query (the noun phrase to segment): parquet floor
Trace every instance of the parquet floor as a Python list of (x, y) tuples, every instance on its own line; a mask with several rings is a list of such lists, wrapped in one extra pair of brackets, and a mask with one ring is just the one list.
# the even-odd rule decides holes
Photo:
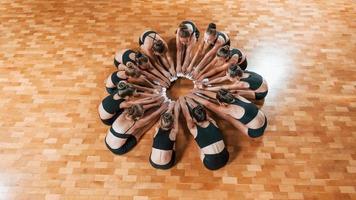
[[(351, 0), (315, 1), (272, 0), (264, 1), (253, 0), (239, 1), (160, 1), (150, 3), (145, 1), (111, 1), (37, 0), (31, 1), (1, 0), (0, 8), (0, 199), (159, 199), (356, 199), (356, 2)], [(97, 106), (105, 94), (103, 81), (114, 69), (112, 64), (114, 52), (118, 49), (136, 47), (139, 34), (149, 28), (155, 29), (167, 39), (172, 38), (177, 25), (184, 19), (192, 19), (203, 32), (211, 20), (229, 34), (232, 40), (232, 46), (242, 48), (248, 55), (249, 68), (263, 75), (269, 83), (270, 91), (263, 108), (269, 119), (269, 125), (264, 137), (254, 140), (237, 133), (230, 125), (220, 121), (231, 157), (227, 166), (217, 171), (210, 171), (204, 168), (199, 158), (198, 148), (186, 129), (180, 131), (177, 144), (178, 164), (170, 170), (164, 171), (153, 169), (148, 162), (152, 132), (148, 132), (134, 149), (125, 156), (115, 156), (108, 151), (103, 142), (107, 127), (100, 122), (97, 112)]]

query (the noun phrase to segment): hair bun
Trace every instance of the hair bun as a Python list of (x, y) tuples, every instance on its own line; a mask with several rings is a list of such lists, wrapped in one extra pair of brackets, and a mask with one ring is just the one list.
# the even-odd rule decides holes
[(144, 112), (143, 108), (141, 104), (136, 104), (132, 105), (132, 106), (128, 108), (128, 114), (132, 116), (132, 118), (136, 121), (141, 117), (143, 116)]
[(229, 91), (226, 89), (222, 88), (220, 89), (219, 89), (218, 93), (221, 95), (226, 95)]
[(179, 26), (180, 29), (187, 29), (189, 28), (185, 25), (187, 24), (181, 23)]
[(234, 65), (232, 65), (228, 68), (232, 71), (236, 71), (238, 68), (238, 66), (233, 64)]
[(135, 57), (138, 58), (144, 57), (143, 56), (143, 54), (141, 52), (137, 52)]
[(209, 29), (216, 29), (216, 24), (214, 23), (210, 23), (208, 26)]
[(126, 89), (128, 86), (125, 81), (120, 81), (117, 86), (118, 89), (121, 90)]
[(166, 113), (163, 114), (163, 118), (166, 120), (174, 119), (173, 118), (173, 117), (171, 113), (166, 112)]

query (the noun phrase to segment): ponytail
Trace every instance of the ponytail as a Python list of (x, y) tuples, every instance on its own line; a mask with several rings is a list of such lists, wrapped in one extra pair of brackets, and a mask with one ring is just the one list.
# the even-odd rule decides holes
[(206, 31), (207, 34), (210, 35), (215, 35), (216, 33), (216, 24), (214, 23), (210, 23), (208, 26), (207, 30)]

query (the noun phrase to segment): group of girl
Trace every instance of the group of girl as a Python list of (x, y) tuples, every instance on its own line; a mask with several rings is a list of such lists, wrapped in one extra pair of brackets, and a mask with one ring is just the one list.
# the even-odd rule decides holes
[[(117, 52), (114, 58), (114, 65), (117, 70), (106, 79), (106, 89), (109, 95), (103, 99), (98, 109), (102, 122), (110, 127), (105, 138), (105, 143), (108, 149), (115, 154), (121, 155), (131, 150), (146, 131), (156, 126), (149, 160), (152, 166), (159, 169), (168, 169), (174, 165), (176, 156), (175, 147), (176, 137), (179, 129), (178, 120), (181, 110), (186, 120), (188, 128), (200, 149), (200, 157), (205, 167), (212, 170), (221, 168), (228, 162), (229, 156), (222, 133), (217, 124), (209, 114), (208, 110), (230, 123), (241, 133), (253, 138), (260, 137), (264, 132), (267, 125), (267, 119), (263, 112), (252, 102), (261, 101), (266, 97), (268, 90), (267, 82), (258, 74), (247, 70), (247, 60), (245, 54), (239, 49), (230, 47), (230, 39), (227, 33), (219, 31), (214, 23), (209, 24), (199, 44), (200, 32), (193, 21), (182, 21), (176, 31), (176, 61), (175, 63), (167, 43), (157, 32), (150, 30), (143, 33), (139, 38), (140, 49), (136, 51), (128, 49)], [(166, 90), (177, 77), (185, 77), (194, 80), (195, 87), (190, 93), (174, 101), (167, 98), (165, 94)]]

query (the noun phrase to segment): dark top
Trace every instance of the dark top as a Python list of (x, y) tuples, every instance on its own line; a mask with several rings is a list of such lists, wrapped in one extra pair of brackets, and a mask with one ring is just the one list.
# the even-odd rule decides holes
[(110, 128), (110, 132), (115, 136), (122, 139), (126, 139), (131, 137), (135, 137), (131, 135), (133, 134), (127, 134), (128, 131), (135, 125), (136, 121), (134, 121), (134, 123), (123, 133), (119, 133), (114, 130), (112, 126)]
[(229, 45), (230, 45), (230, 39), (225, 36), (226, 35), (220, 32), (217, 32), (217, 36), (215, 40), (211, 45), (211, 46), (215, 46), (217, 39), (218, 41), (219, 36), (222, 36), (225, 42), (222, 46)]
[(249, 89), (253, 90), (257, 90), (263, 83), (263, 77), (260, 75), (254, 72), (250, 71), (245, 70), (247, 71), (244, 72), (249, 74), (250, 75), (246, 78), (241, 78), (240, 81), (243, 81), (249, 83)]
[(106, 91), (107, 90), (109, 94), (114, 94), (118, 92), (117, 85), (120, 81), (125, 80), (127, 80), (127, 77), (126, 79), (122, 78), (121, 79), (118, 75), (118, 71), (116, 72), (115, 72), (110, 76), (111, 82), (112, 80), (113, 86), (111, 87), (106, 87)]
[(126, 79), (122, 78), (121, 79), (118, 75), (119, 71), (114, 72), (111, 76), (111, 79), (112, 83), (116, 86), (119, 82), (123, 80), (127, 80), (127, 77)]
[(230, 50), (230, 59), (233, 55), (237, 54), (239, 57), (237, 63), (240, 63), (242, 59), (243, 56), (241, 50), (237, 49), (238, 48), (234, 48)]
[(146, 37), (153, 33), (155, 33), (155, 37), (157, 34), (155, 31), (148, 31), (144, 33), (141, 40), (141, 38), (139, 38), (139, 44), (140, 46), (143, 45)]
[(123, 53), (122, 58), (122, 64), (126, 65), (129, 61), (130, 62), (135, 63), (135, 60), (133, 60), (130, 58), (130, 54), (134, 53), (135, 54), (136, 52), (132, 50), (128, 49), (130, 50), (127, 50)]
[(252, 103), (247, 103), (235, 97), (234, 102), (230, 103), (236, 105), (243, 107), (245, 111), (244, 115), (239, 119), (237, 119), (237, 120), (246, 125), (247, 124), (254, 119), (257, 115), (259, 110), (258, 109), (256, 105)]
[(211, 121), (207, 128), (199, 127), (201, 126), (197, 125), (197, 135), (195, 139), (198, 144), (200, 148), (203, 148), (214, 143), (219, 141), (223, 139), (222, 136), (222, 135), (218, 127), (216, 127)]
[(166, 130), (161, 129), (163, 128), (159, 128), (158, 132), (154, 138), (153, 143), (153, 147), (157, 149), (164, 150), (171, 150), (173, 149), (174, 141), (171, 141), (169, 137), (169, 135), (172, 129)]
[(119, 100), (114, 99), (114, 95), (116, 94), (112, 94), (103, 99), (102, 104), (105, 111), (111, 114), (117, 114), (117, 113), (121, 114), (124, 110), (125, 109), (120, 108), (120, 104), (126, 100), (124, 99), (117, 99)]
[(182, 23), (186, 24), (190, 24), (193, 28), (193, 31), (191, 35), (193, 35), (195, 33), (196, 38), (198, 39), (200, 35), (200, 32), (194, 23), (190, 21), (183, 21)]

